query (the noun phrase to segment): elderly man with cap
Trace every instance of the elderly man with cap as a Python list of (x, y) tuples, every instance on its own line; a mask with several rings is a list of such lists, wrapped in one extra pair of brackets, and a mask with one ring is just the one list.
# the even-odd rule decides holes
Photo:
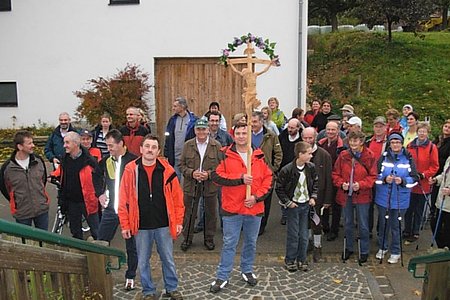
[(355, 116), (351, 118), (347, 121), (348, 126), (347, 128), (349, 133), (357, 131), (362, 131), (362, 121), (359, 117)]
[(353, 106), (349, 105), (350, 104), (345, 104), (340, 110), (342, 111), (342, 115), (344, 116), (349, 115), (354, 115), (354, 110)]
[(204, 244), (207, 250), (214, 250), (215, 246), (214, 241), (214, 234), (216, 230), (217, 210), (217, 202), (218, 186), (213, 183), (211, 179), (211, 174), (219, 164), (221, 144), (214, 139), (209, 137), (209, 130), (208, 123), (204, 118), (196, 120), (194, 127), (195, 138), (187, 141), (184, 145), (180, 160), (180, 169), (184, 179), (183, 186), (185, 211), (184, 220), (184, 240), (181, 245), (181, 250), (186, 251), (192, 244), (194, 232), (194, 226), (200, 197), (204, 197), (204, 228)]
[(81, 141), (81, 145), (88, 150), (89, 154), (94, 157), (99, 162), (102, 158), (101, 150), (99, 148), (93, 147), (92, 146), (93, 136), (92, 132), (87, 129), (82, 129), (80, 133)]

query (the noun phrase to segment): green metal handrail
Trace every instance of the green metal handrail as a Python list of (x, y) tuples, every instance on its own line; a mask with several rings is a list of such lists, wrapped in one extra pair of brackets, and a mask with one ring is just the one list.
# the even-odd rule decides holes
[(124, 252), (118, 249), (105, 246), (69, 237), (65, 237), (60, 235), (29, 226), (0, 219), (0, 233), (4, 233), (23, 238), (56, 245), (69, 247), (93, 253), (101, 254), (109, 256), (113, 256), (118, 258), (118, 267), (111, 267), (109, 263), (106, 267), (107, 274), (112, 270), (118, 270), (122, 265), (126, 263), (126, 257)]
[(441, 262), (450, 261), (450, 252), (447, 248), (447, 250), (443, 250), (432, 254), (414, 257), (415, 258), (410, 259), (408, 266), (408, 271), (412, 273), (415, 278), (427, 278), (427, 273), (425, 272), (421, 275), (417, 275), (416, 272), (417, 265), (422, 264), (426, 264), (437, 263)]

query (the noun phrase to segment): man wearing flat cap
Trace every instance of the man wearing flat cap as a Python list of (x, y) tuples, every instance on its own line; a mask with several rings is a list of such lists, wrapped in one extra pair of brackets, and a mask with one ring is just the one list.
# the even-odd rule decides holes
[(204, 198), (203, 204), (205, 213), (204, 216), (204, 245), (208, 251), (215, 249), (214, 238), (214, 234), (216, 230), (218, 186), (213, 183), (211, 179), (211, 172), (215, 170), (219, 163), (220, 152), (221, 144), (214, 139), (209, 137), (209, 133), (208, 120), (201, 118), (196, 121), (194, 126), (195, 138), (188, 140), (184, 145), (180, 160), (180, 169), (184, 178), (183, 187), (185, 211), (183, 231), (184, 239), (181, 245), (181, 250), (187, 251), (192, 244), (194, 233), (194, 226), (200, 197)]

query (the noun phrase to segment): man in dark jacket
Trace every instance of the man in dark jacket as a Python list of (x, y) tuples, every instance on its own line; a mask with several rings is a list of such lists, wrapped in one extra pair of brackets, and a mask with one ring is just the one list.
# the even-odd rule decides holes
[(71, 123), (70, 115), (66, 112), (62, 112), (59, 116), (59, 124), (52, 133), (49, 137), (45, 146), (45, 155), (50, 162), (52, 163), (54, 168), (56, 169), (60, 163), (61, 159), (65, 156), (64, 142), (64, 138), (67, 133), (73, 131), (77, 131), (72, 127)]
[(311, 145), (312, 149), (312, 157), (311, 161), (315, 166), (315, 170), (318, 177), (318, 192), (315, 207), (316, 212), (320, 217), (319, 222), (311, 222), (311, 228), (313, 232), (313, 241), (314, 245), (313, 256), (313, 262), (320, 262), (322, 255), (321, 233), (322, 235), (322, 209), (328, 209), (331, 205), (333, 194), (333, 184), (331, 175), (333, 166), (330, 154), (322, 148), (317, 146), (316, 141), (317, 133), (314, 128), (308, 127), (303, 130), (301, 139)]
[[(278, 137), (281, 147), (283, 155), (281, 164), (280, 169), (289, 163), (295, 160), (294, 148), (296, 143), (302, 140), (301, 135), (303, 128), (300, 121), (296, 118), (293, 118), (288, 121), (286, 130), (285, 128)], [(280, 223), (283, 225), (286, 225), (286, 217), (287, 219), (286, 209), (283, 207), (281, 207), (282, 215)]]
[(64, 146), (66, 153), (58, 169), (51, 174), (58, 178), (61, 183), (62, 193), (62, 209), (67, 212), (71, 233), (74, 238), (83, 239), (82, 228), (82, 215), (85, 217), (90, 227), (91, 234), (94, 239), (97, 239), (99, 221), (98, 216), (98, 198), (102, 193), (102, 176), (96, 159), (91, 156), (81, 145), (81, 139), (78, 133), (74, 132), (68, 132), (64, 138)]
[[(283, 154), (280, 143), (276, 134), (269, 130), (263, 126), (263, 114), (257, 111), (252, 113), (252, 147), (261, 149), (264, 154), (264, 159), (274, 175), (278, 171), (282, 160)], [(263, 234), (269, 218), (273, 189), (273, 185), (267, 197), (264, 201), (264, 217), (262, 218), (261, 225), (259, 232), (259, 236)]]
[(31, 226), (33, 222), (35, 227), (48, 231), (48, 220), (49, 200), (45, 190), (47, 174), (45, 164), (41, 157), (33, 153), (34, 146), (32, 133), (25, 131), (18, 131), (14, 137), (15, 150), (7, 161), (2, 166), (0, 172), (0, 189), (2, 193), (10, 202), (11, 212), (17, 223), (25, 224)]
[[(106, 134), (105, 139), (110, 155), (104, 158), (100, 162), (100, 169), (106, 184), (106, 188), (103, 194), (99, 196), (99, 200), (104, 209), (99, 227), (98, 240), (110, 242), (114, 237), (119, 224), (118, 211), (118, 194), (120, 185), (120, 181), (126, 164), (138, 157), (130, 152), (125, 147), (122, 134), (117, 129), (113, 129)], [(136, 276), (136, 271), (138, 263), (135, 240), (133, 236), (129, 239), (126, 239), (127, 261), (128, 270), (125, 273), (125, 290), (133, 290), (135, 286), (134, 280)]]
[(172, 108), (174, 114), (169, 120), (166, 129), (165, 135), (164, 156), (167, 157), (170, 164), (175, 170), (180, 181), (182, 181), (181, 171), (179, 167), (180, 163), (180, 159), (184, 144), (184, 142), (194, 137), (194, 125), (197, 118), (192, 112), (188, 111), (188, 107), (187, 100), (182, 97), (177, 97), (173, 103)]

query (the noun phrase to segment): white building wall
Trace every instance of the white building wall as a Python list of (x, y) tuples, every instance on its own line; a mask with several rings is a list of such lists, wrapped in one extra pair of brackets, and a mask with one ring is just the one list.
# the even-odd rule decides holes
[[(233, 38), (249, 32), (277, 42), (276, 52), (280, 57), (282, 66), (271, 70), (258, 78), (258, 95), (264, 104), (270, 96), (277, 96), (281, 102), (281, 107), (288, 115), (297, 102), (298, 28), (298, 1), (288, 0), (274, 2), (269, 0), (224, 1), (204, 0), (185, 1), (181, 0), (141, 0), (141, 4), (110, 6), (108, 0), (13, 0), (13, 11), (0, 13), (0, 81), (17, 81), (19, 106), (14, 108), (0, 107), (0, 128), (12, 127), (12, 116), (17, 117), (16, 126), (36, 124), (40, 121), (56, 125), (58, 114), (63, 111), (73, 114), (79, 103), (73, 92), (86, 86), (87, 80), (101, 76), (111, 76), (128, 63), (137, 64), (150, 74), (153, 82), (153, 66), (155, 57), (219, 57), (222, 50)], [(153, 90), (149, 97), (150, 105), (154, 108)], [(241, 46), (235, 53), (241, 55), (245, 47)]]

